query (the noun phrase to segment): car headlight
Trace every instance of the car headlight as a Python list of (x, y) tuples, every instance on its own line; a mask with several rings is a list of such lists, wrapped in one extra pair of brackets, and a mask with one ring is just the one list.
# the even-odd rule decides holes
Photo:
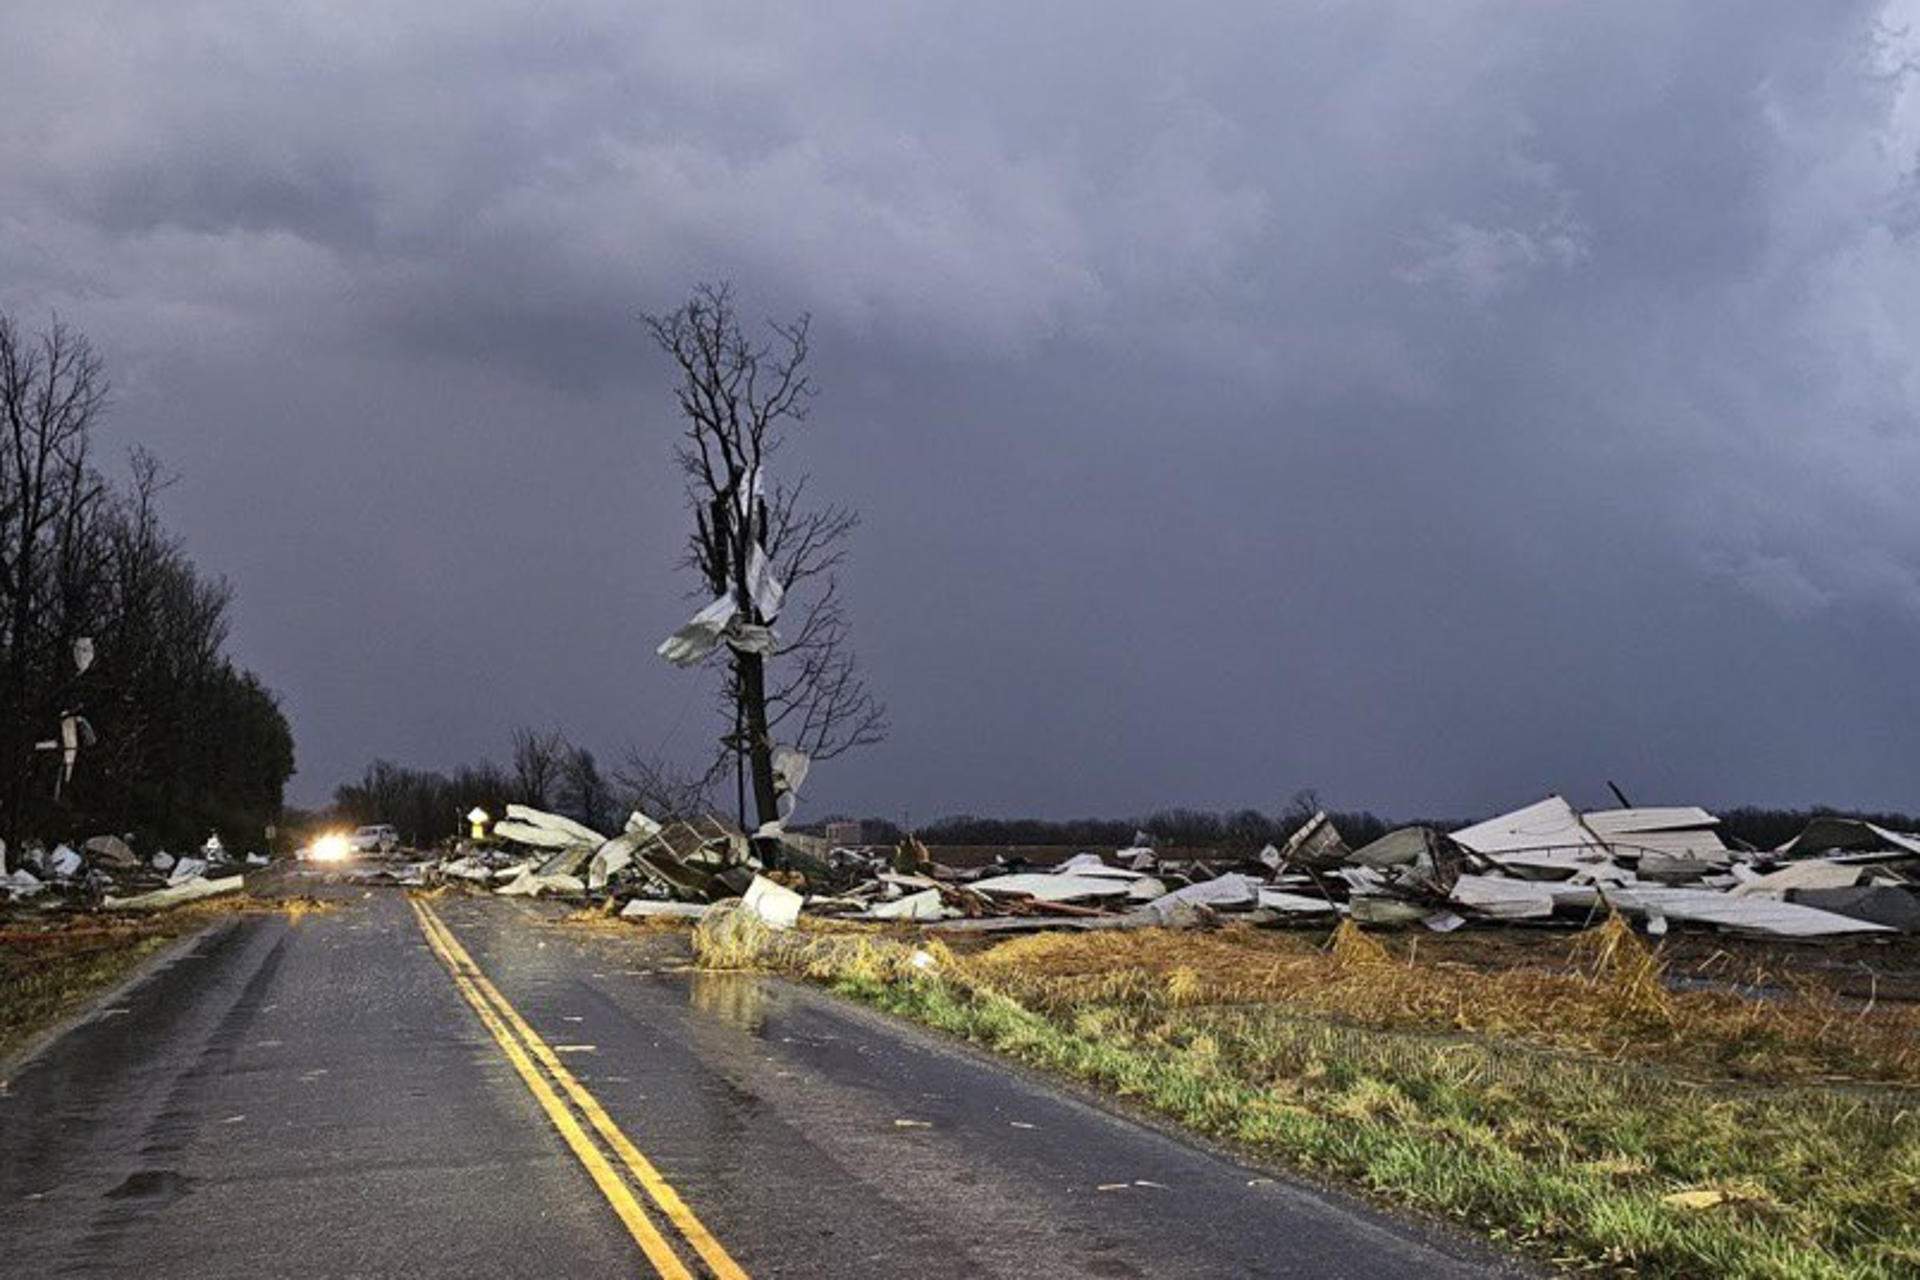
[(329, 862), (346, 860), (352, 851), (347, 837), (337, 834), (330, 834), (321, 837), (313, 843), (312, 859), (316, 861)]

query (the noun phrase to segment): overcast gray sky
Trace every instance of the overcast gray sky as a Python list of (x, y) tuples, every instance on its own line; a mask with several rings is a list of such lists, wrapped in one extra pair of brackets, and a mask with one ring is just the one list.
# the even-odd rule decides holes
[(666, 372), (633, 317), (673, 306), (697, 279), (731, 277), (750, 315), (813, 311), (820, 387), (808, 443), (783, 459), (867, 516), (846, 579), (860, 651), (894, 715), (890, 743), (815, 771), (806, 807), (890, 813), (1130, 813), (1164, 805), (1280, 807), (1295, 788), (1396, 814), (1487, 812), (1555, 790), (1594, 801), (1613, 777), (1639, 802), (1920, 804), (1920, 241), (1920, 3), (1367, 2), (1099, 3), (193, 3), (10, 2), (0, 62), (0, 305), (32, 323), (57, 310), (104, 349), (118, 388), (108, 443), (146, 442), (182, 475), (170, 512), (201, 564), (235, 583), (235, 651), (282, 693), (299, 745), (295, 799), (315, 801), (377, 754), (434, 767), (504, 750), (513, 723), (556, 724), (611, 755), (628, 740), (693, 760), (715, 733), (705, 683), (651, 656), (690, 609), (673, 567), (683, 523)]

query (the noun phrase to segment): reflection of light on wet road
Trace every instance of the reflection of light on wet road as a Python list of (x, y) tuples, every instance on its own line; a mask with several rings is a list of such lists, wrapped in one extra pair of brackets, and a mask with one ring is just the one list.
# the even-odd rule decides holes
[(765, 996), (761, 979), (756, 975), (695, 970), (691, 975), (689, 1003), (697, 1010), (757, 1035), (761, 1033), (765, 1017)]

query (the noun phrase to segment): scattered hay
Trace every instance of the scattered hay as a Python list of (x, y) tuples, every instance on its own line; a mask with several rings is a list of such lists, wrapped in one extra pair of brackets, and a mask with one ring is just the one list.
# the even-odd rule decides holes
[(1848, 1006), (1813, 983), (1787, 987), (1777, 999), (1754, 999), (1730, 990), (1675, 991), (1667, 985), (1664, 961), (1616, 917), (1578, 935), (1537, 940), (1523, 964), (1488, 969), (1438, 957), (1423, 949), (1396, 956), (1374, 935), (1344, 921), (1320, 946), (1308, 935), (1230, 927), (1204, 933), (1158, 930), (1025, 936), (961, 955), (958, 975), (1047, 1013), (1067, 1013), (1096, 1002), (1146, 1010), (1169, 1007), (1270, 1008), (1388, 1030), (1431, 1031), (1488, 1036), (1540, 1048), (1635, 1059), (1710, 1077), (1779, 1081), (1849, 1079), (1920, 1085), (1920, 1008)]
[(308, 916), (331, 914), (339, 909), (339, 903), (305, 896), (280, 900), (271, 905), (287, 916), (290, 923), (296, 926)]
[(1335, 929), (1328, 950), (1334, 964), (1342, 968), (1369, 969), (1393, 964), (1391, 956), (1378, 941), (1370, 937), (1351, 919), (1343, 919)]
[(816, 926), (784, 930), (773, 929), (737, 903), (723, 903), (708, 912), (694, 929), (692, 939), (697, 966), (708, 971), (759, 971), (782, 972), (810, 978), (855, 983), (883, 983), (921, 978), (933, 972), (957, 972), (956, 957), (938, 940), (917, 945), (876, 931)]
[(1198, 973), (1190, 968), (1182, 967), (1174, 970), (1166, 979), (1165, 992), (1167, 1003), (1176, 1006), (1198, 1002), (1204, 992)]
[(1629, 1015), (1672, 1022), (1675, 1011), (1672, 996), (1665, 984), (1665, 967), (1656, 952), (1645, 945), (1617, 912), (1610, 911), (1605, 922), (1576, 936), (1568, 949), (1570, 962), (1587, 973), (1591, 982)]
[[(643, 918), (631, 921), (621, 919), (618, 914), (618, 904), (609, 898), (605, 903), (594, 906), (574, 907), (555, 919), (539, 919), (538, 923), (544, 926), (610, 932), (630, 932), (636, 927), (654, 923), (657, 918)], [(673, 924), (686, 924), (685, 920), (674, 920)]]

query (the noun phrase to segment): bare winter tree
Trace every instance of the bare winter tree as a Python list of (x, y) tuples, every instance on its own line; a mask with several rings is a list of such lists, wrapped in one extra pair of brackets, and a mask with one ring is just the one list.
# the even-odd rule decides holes
[(779, 817), (774, 757), (776, 744), (792, 747), (817, 761), (883, 740), (886, 712), (859, 674), (836, 574), (859, 519), (848, 507), (807, 507), (805, 475), (783, 482), (769, 475), (769, 462), (789, 433), (804, 423), (814, 388), (807, 373), (809, 319), (769, 323), (769, 339), (755, 342), (743, 329), (728, 285), (701, 284), (684, 305), (669, 314), (645, 316), (650, 335), (679, 371), (676, 397), (685, 430), (675, 456), (685, 476), (694, 525), (684, 562), (714, 596), (731, 596), (740, 611), (728, 644), (722, 700), (734, 726), (721, 742), (734, 761), (744, 826), (745, 786), (750, 779), (756, 816), (762, 825)]
[(526, 726), (518, 726), (512, 732), (512, 781), (515, 801), (540, 809), (549, 809), (555, 803), (569, 746), (564, 736), (557, 730), (541, 733)]
[[(637, 746), (628, 746), (623, 763), (614, 771), (614, 781), (626, 806), (661, 822), (691, 819), (711, 810), (717, 767), (708, 769), (704, 774), (689, 775), (663, 759), (645, 753)], [(733, 756), (729, 752), (719, 757), (722, 765)]]
[(78, 633), (71, 629), (90, 612), (86, 597), (97, 578), (90, 570), (99, 547), (96, 516), (108, 499), (108, 489), (90, 463), (90, 431), (107, 402), (108, 388), (101, 361), (85, 337), (57, 322), (41, 333), (28, 336), (8, 317), (0, 314), (0, 770), (0, 805), (10, 828), (25, 816), (36, 763), (34, 744), (58, 721), (60, 700), (75, 671), (65, 655)]
[(170, 481), (150, 454), (135, 450), (130, 484), (114, 485), (93, 465), (92, 432), (109, 400), (102, 360), (84, 336), (58, 322), (31, 334), (0, 312), (0, 837), (15, 843), (103, 830), (142, 831), (154, 839), (198, 841), (216, 827), (231, 841), (256, 843), (280, 807), (282, 786), (293, 768), (291, 735), (270, 691), (224, 656), (230, 591), (223, 581), (200, 574), (160, 521), (156, 502)]
[(614, 789), (599, 768), (596, 757), (589, 749), (568, 744), (562, 755), (557, 800), (562, 811), (589, 827), (603, 831), (617, 828), (619, 817)]

